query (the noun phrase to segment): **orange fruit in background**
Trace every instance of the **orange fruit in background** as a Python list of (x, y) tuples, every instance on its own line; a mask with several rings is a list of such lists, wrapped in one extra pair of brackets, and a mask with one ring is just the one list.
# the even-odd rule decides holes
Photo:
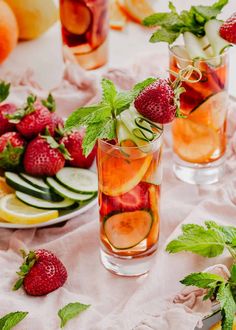
[(110, 20), (110, 26), (112, 29), (121, 30), (125, 27), (127, 21), (127, 17), (124, 12), (120, 7), (117, 1), (118, 0), (110, 0), (109, 12)]
[(12, 10), (7, 3), (6, 3), (2, 0), (0, 0), (0, 63), (1, 63), (5, 60), (15, 47), (17, 43), (18, 37), (18, 27), (16, 19), (14, 14)]
[[(133, 20), (139, 23), (141, 23), (144, 18), (153, 14), (154, 14), (154, 10), (151, 6), (148, 0), (123, 0), (121, 6)], [(124, 8), (123, 6), (124, 4)]]

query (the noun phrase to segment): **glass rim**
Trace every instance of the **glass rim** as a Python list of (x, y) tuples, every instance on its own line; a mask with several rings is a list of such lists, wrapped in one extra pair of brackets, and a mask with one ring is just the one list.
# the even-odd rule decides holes
[(164, 125), (161, 125), (160, 123), (161, 131), (160, 129), (160, 134), (153, 140), (148, 143), (147, 145), (139, 146), (138, 145), (134, 146), (126, 146), (114, 145), (108, 141), (102, 139), (98, 139), (98, 143), (102, 143), (105, 146), (113, 147), (115, 149), (120, 150), (124, 149), (129, 150), (133, 150), (137, 149), (144, 148), (149, 145), (151, 146), (155, 144), (161, 137), (162, 139), (164, 129)]
[(174, 56), (182, 61), (191, 62), (208, 62), (215, 59), (215, 60), (223, 57), (227, 56), (229, 52), (230, 46), (225, 49), (222, 54), (217, 55), (213, 57), (210, 57), (206, 59), (200, 59), (200, 58), (195, 60), (193, 59), (187, 59), (176, 54), (174, 52), (172, 49), (174, 46), (185, 46), (182, 44), (171, 44), (173, 45), (168, 45), (169, 54), (170, 53), (174, 55)]

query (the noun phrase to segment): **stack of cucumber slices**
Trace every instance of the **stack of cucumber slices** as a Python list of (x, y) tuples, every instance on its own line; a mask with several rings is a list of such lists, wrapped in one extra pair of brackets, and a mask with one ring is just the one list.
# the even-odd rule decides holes
[[(58, 217), (58, 211), (68, 210), (72, 210), (89, 202), (96, 197), (98, 187), (97, 178), (97, 174), (90, 170), (70, 167), (65, 167), (57, 173), (55, 177), (38, 178), (24, 173), (5, 172), (6, 183), (15, 190), (15, 194), (6, 195), (0, 199), (0, 218), (6, 221), (14, 222), (14, 213), (15, 215), (15, 222), (22, 223), (34, 223), (46, 221)], [(31, 216), (27, 220), (27, 212)], [(14, 203), (14, 210), (10, 210), (9, 208), (13, 208)]]

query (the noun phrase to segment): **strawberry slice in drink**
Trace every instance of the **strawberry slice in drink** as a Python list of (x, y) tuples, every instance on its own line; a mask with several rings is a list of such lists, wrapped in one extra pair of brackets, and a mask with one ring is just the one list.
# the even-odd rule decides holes
[(123, 212), (129, 212), (149, 208), (149, 196), (148, 192), (149, 184), (144, 182), (140, 182), (140, 183), (127, 193), (114, 197), (103, 194), (102, 194), (101, 198), (100, 213), (104, 216), (112, 212), (118, 211)]

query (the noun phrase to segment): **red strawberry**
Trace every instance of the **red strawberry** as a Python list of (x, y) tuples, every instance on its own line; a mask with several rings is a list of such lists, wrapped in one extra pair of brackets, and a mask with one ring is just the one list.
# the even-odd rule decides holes
[(103, 215), (107, 215), (111, 212), (116, 211), (129, 212), (147, 208), (149, 207), (149, 197), (148, 190), (149, 184), (144, 182), (141, 182), (130, 191), (124, 194), (114, 197), (108, 196), (104, 194), (102, 194), (100, 209), (100, 213)]
[(65, 148), (61, 143), (60, 145), (50, 136), (39, 136), (29, 142), (25, 152), (23, 161), (24, 167), (26, 172), (32, 175), (41, 176), (54, 176), (60, 169), (64, 167), (65, 163), (65, 158), (68, 158), (69, 156)]
[(17, 272), (20, 276), (13, 289), (16, 290), (20, 288), (22, 284), (27, 294), (34, 296), (40, 296), (45, 295), (55, 290), (64, 285), (64, 284), (67, 279), (67, 271), (65, 267), (59, 259), (51, 252), (44, 249), (39, 249), (35, 251), (30, 251), (28, 255), (23, 252), (24, 262), (20, 268), (20, 272)]
[(86, 129), (82, 128), (78, 131), (74, 131), (61, 139), (60, 142), (63, 143), (70, 154), (72, 160), (68, 160), (68, 164), (72, 166), (84, 168), (89, 168), (92, 164), (96, 155), (97, 150), (97, 146), (94, 147), (90, 154), (86, 157), (83, 154), (82, 144), (85, 133), (85, 130)]
[(170, 123), (175, 117), (178, 109), (176, 103), (176, 94), (172, 86), (170, 81), (167, 79), (158, 79), (147, 87), (142, 91), (140, 93), (135, 100), (134, 104), (138, 112), (149, 120), (162, 124)]
[(53, 136), (55, 134), (56, 130), (59, 130), (64, 128), (64, 122), (62, 118), (56, 113), (55, 112), (51, 114), (51, 118), (52, 120), (48, 127), (49, 133)]
[(1, 135), (7, 132), (13, 131), (15, 127), (15, 124), (9, 122), (9, 120), (7, 117), (7, 115), (13, 114), (16, 110), (17, 109), (15, 105), (10, 103), (8, 103), (0, 106), (0, 135)]
[(26, 138), (30, 139), (45, 131), (45, 128), (51, 124), (52, 120), (50, 111), (43, 105), (38, 101), (36, 101), (36, 96), (30, 95), (27, 99), (27, 105), (22, 109), (18, 109), (10, 118), (11, 123), (16, 123), (16, 127), (19, 132)]
[(226, 40), (231, 43), (236, 44), (236, 12), (234, 12), (232, 16), (227, 19), (221, 26), (219, 32), (220, 36)]
[(20, 163), (21, 157), (24, 151), (25, 147), (25, 141), (18, 132), (8, 132), (0, 136), (0, 167), (4, 168), (5, 169), (11, 169), (17, 167)]

